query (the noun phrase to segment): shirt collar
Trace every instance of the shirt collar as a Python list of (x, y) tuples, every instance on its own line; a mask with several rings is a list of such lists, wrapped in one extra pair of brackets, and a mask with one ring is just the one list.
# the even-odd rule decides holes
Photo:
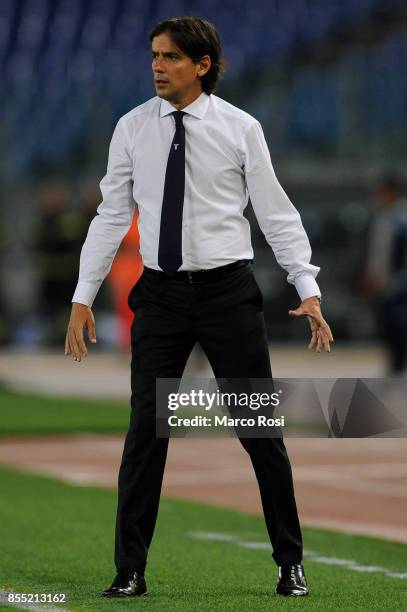
[[(202, 92), (199, 97), (186, 107), (181, 110), (199, 119), (203, 118), (205, 114), (209, 104), (209, 95), (204, 92)], [(161, 99), (160, 112), (160, 117), (163, 117), (177, 110), (175, 107), (170, 104), (167, 100)]]

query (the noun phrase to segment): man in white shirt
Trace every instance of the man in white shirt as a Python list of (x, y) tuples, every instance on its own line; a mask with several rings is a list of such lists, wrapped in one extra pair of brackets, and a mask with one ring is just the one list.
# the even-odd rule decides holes
[[(109, 271), (117, 248), (130, 227), (136, 202), (139, 213), (140, 249), (145, 267), (141, 278), (129, 294), (129, 306), (138, 313), (132, 324), (131, 417), (120, 467), (115, 552), (116, 576), (111, 586), (102, 593), (106, 597), (135, 596), (147, 593), (144, 573), (157, 515), (169, 439), (155, 437), (155, 378), (180, 378), (195, 342), (201, 343), (217, 378), (272, 377), (262, 307), (262, 295), (250, 268), (253, 257), (249, 223), (242, 213), (250, 197), (258, 222), (280, 265), (288, 272), (288, 281), (296, 287), (302, 303), (290, 316), (307, 316), (311, 327), (310, 349), (330, 351), (331, 331), (320, 311), (320, 293), (315, 277), (320, 269), (310, 264), (311, 249), (299, 216), (276, 178), (260, 124), (254, 118), (213, 94), (223, 68), (219, 38), (214, 26), (202, 18), (182, 17), (163, 21), (151, 32), (152, 66), (157, 95), (120, 118), (111, 140), (107, 172), (100, 185), (103, 199), (92, 222), (81, 254), (79, 279), (74, 297), (64, 352), (79, 362), (88, 354), (82, 331), (87, 328), (89, 340), (96, 343), (95, 323), (91, 307), (100, 286)], [(252, 460), (261, 495), (265, 519), (279, 574), (276, 592), (282, 595), (302, 596), (308, 593), (302, 562), (302, 538), (295, 501), (290, 464), (282, 437), (239, 439)]]

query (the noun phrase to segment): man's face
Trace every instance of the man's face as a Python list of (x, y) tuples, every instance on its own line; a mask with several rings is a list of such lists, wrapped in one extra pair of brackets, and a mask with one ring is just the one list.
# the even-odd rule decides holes
[(159, 97), (174, 103), (181, 103), (191, 97), (198, 96), (202, 90), (200, 76), (202, 69), (201, 63), (194, 63), (191, 58), (181, 51), (173, 42), (168, 32), (164, 32), (152, 39), (152, 67), (154, 78), (156, 92)]

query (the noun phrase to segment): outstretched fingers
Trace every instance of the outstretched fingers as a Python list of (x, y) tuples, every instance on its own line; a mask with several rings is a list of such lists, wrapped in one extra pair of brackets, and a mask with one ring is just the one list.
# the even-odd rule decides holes
[(73, 326), (69, 330), (69, 341), (72, 352), (74, 356), (74, 360), (80, 362), (83, 355), (84, 357), (87, 355), (87, 351), (85, 343), (83, 338), (83, 334), (82, 330), (76, 330)]
[(311, 339), (308, 346), (308, 350), (314, 350), (319, 353), (323, 350), (330, 353), (330, 342), (333, 342), (334, 340), (330, 327), (323, 317), (319, 305), (320, 304), (312, 303), (306, 301), (301, 303), (297, 308), (288, 311), (289, 316), (296, 317), (307, 316), (311, 329)]
[(318, 336), (320, 340), (319, 348), (324, 348), (325, 352), (330, 352), (330, 337), (328, 332), (324, 326), (320, 326), (318, 329)]

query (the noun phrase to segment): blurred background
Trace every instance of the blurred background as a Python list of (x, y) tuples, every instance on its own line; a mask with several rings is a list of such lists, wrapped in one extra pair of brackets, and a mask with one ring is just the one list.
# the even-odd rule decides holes
[[(118, 117), (154, 95), (148, 34), (159, 19), (189, 13), (212, 20), (220, 32), (227, 71), (217, 94), (255, 116), (262, 123), (277, 176), (302, 217), (313, 248), (313, 263), (319, 266), (324, 312), (340, 348), (367, 347), (366, 359), (373, 359), (372, 375), (404, 372), (407, 341), (407, 211), (405, 202), (407, 179), (407, 8), (403, 0), (236, 0), (232, 1), (104, 0), (2, 0), (0, 7), (0, 190), (1, 206), (0, 229), (0, 342), (4, 349), (62, 351), (73, 291), (77, 280), (80, 250), (101, 197), (98, 184), (105, 172), (109, 142)], [(128, 351), (131, 316), (126, 303), (128, 292), (142, 271), (135, 223), (93, 305), (98, 327), (98, 351)], [(286, 311), (299, 302), (253, 218), (252, 232), (255, 251), (255, 272), (264, 294), (266, 319), (272, 344), (304, 343), (304, 322), (290, 320)], [(254, 217), (249, 205), (246, 215)]]

